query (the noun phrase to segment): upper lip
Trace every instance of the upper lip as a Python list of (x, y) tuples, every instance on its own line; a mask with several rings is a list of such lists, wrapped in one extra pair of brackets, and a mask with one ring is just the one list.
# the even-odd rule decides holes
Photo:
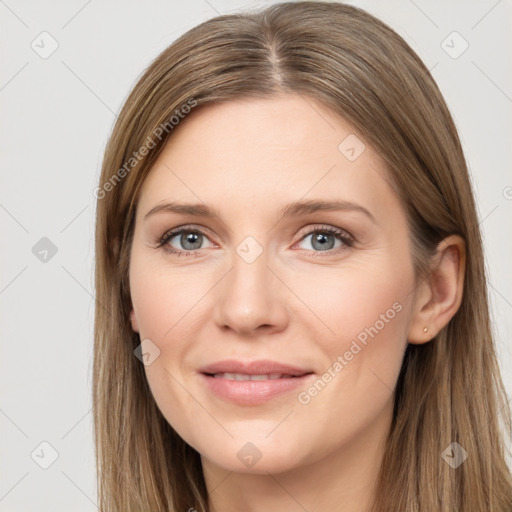
[(199, 372), (206, 374), (229, 373), (236, 373), (250, 375), (265, 375), (273, 373), (279, 373), (285, 375), (300, 376), (311, 373), (311, 370), (274, 361), (268, 360), (240, 361), (231, 359), (219, 361), (200, 368)]

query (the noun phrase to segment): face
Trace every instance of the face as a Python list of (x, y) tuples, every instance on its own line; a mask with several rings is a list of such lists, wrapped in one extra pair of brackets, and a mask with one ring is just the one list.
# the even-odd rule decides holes
[(261, 473), (286, 471), (316, 462), (335, 453), (346, 453), (387, 430), (391, 417), (393, 390), (400, 370), (412, 316), (415, 284), (406, 216), (379, 154), (347, 123), (313, 100), (291, 94), (268, 99), (238, 100), (198, 108), (178, 126), (144, 182), (139, 198), (129, 272), (133, 308), (130, 321), (150, 355), (144, 368), (155, 401), (168, 422), (205, 460), (231, 471)]

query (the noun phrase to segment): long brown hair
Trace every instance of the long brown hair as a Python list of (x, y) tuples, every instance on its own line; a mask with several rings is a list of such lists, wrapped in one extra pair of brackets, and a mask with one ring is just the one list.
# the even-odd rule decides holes
[[(143, 366), (133, 352), (142, 341), (131, 329), (129, 314), (131, 308), (128, 269), (138, 191), (164, 145), (185, 115), (192, 115), (196, 106), (243, 97), (267, 98), (275, 94), (293, 92), (314, 99), (351, 123), (384, 158), (407, 213), (411, 233), (412, 255), (419, 276), (428, 270), (428, 260), (442, 237), (458, 233), (466, 243), (467, 256), (463, 300), (458, 312), (434, 340), (423, 345), (408, 345), (396, 389), (394, 415), (377, 488), (373, 511), (413, 512), (503, 512), (512, 510), (512, 483), (505, 457), (506, 443), (502, 432), (510, 433), (510, 414), (495, 354), (489, 314), (482, 243), (467, 167), (453, 119), (430, 72), (407, 44), (394, 30), (359, 8), (338, 3), (320, 2), (280, 3), (257, 12), (225, 15), (206, 21), (181, 36), (151, 63), (125, 102), (106, 148), (97, 196), (96, 253), (96, 307), (93, 382), (93, 407), (98, 478), (98, 506), (105, 512), (208, 510), (208, 499), (199, 454), (178, 436), (157, 408), (148, 386)], [(459, 443), (470, 456), (455, 470), (440, 455), (453, 442)]]

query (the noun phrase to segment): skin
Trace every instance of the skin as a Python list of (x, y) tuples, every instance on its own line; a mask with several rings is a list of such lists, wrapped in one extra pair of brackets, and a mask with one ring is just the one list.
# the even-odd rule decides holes
[[(360, 512), (368, 509), (390, 424), (394, 389), (407, 343), (426, 343), (449, 321), (461, 303), (464, 250), (462, 240), (450, 236), (440, 246), (430, 282), (416, 283), (410, 252), (410, 239), (405, 212), (392, 186), (383, 160), (353, 127), (311, 99), (292, 94), (267, 99), (238, 100), (198, 108), (179, 124), (144, 183), (139, 196), (129, 274), (133, 307), (131, 315), (132, 328), (159, 349), (159, 356), (144, 368), (153, 396), (163, 415), (184, 440), (200, 453), (212, 510), (220, 512), (279, 510), (283, 512), (333, 510)], [(254, 406), (232, 404), (212, 394), (201, 382), (196, 372), (202, 366), (226, 358), (249, 360), (266, 358), (311, 369), (318, 380), (366, 327), (373, 326), (395, 303), (401, 308), (368, 342), (306, 405), (298, 400), (299, 389)], [(288, 217), (280, 216), (280, 208), (292, 202), (312, 199), (349, 201), (366, 208), (374, 219), (358, 210), (322, 211)], [(153, 207), (173, 201), (206, 204), (217, 213), (212, 219), (164, 210), (144, 218)], [(199, 249), (193, 250), (177, 235), (159, 248), (159, 240), (168, 230), (189, 224), (205, 233)], [(351, 246), (328, 236), (328, 245), (313, 244), (313, 232), (326, 227), (340, 228), (353, 237)], [(347, 135), (354, 134), (367, 146), (357, 159), (351, 161), (337, 148)], [(249, 264), (235, 250), (250, 235), (264, 251)], [(249, 442), (256, 446), (262, 458), (250, 468), (244, 465), (236, 455)], [(165, 251), (166, 246), (195, 254), (178, 256)]]

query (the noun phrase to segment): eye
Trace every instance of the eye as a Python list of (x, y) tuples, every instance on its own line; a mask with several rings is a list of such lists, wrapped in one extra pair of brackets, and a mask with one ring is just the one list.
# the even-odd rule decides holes
[(163, 247), (167, 251), (178, 255), (191, 254), (200, 249), (205, 249), (204, 242), (209, 242), (208, 236), (199, 229), (185, 226), (177, 229), (172, 230), (167, 232), (161, 237), (159, 247)]
[[(160, 238), (158, 246), (162, 248), (167, 252), (179, 256), (183, 256), (198, 255), (198, 250), (214, 246), (204, 232), (200, 229), (194, 226), (183, 226), (169, 231), (168, 231)], [(322, 253), (335, 254), (343, 251), (354, 244), (354, 239), (345, 231), (329, 226), (318, 226), (300, 239), (299, 244), (309, 243), (312, 248), (304, 247), (299, 247), (314, 254)], [(208, 242), (210, 245), (203, 245)]]
[(332, 252), (336, 253), (344, 250), (352, 245), (354, 241), (346, 232), (332, 227), (318, 227), (302, 238), (300, 243), (308, 242), (313, 249), (309, 249), (308, 247), (300, 247), (304, 249), (315, 252)]

